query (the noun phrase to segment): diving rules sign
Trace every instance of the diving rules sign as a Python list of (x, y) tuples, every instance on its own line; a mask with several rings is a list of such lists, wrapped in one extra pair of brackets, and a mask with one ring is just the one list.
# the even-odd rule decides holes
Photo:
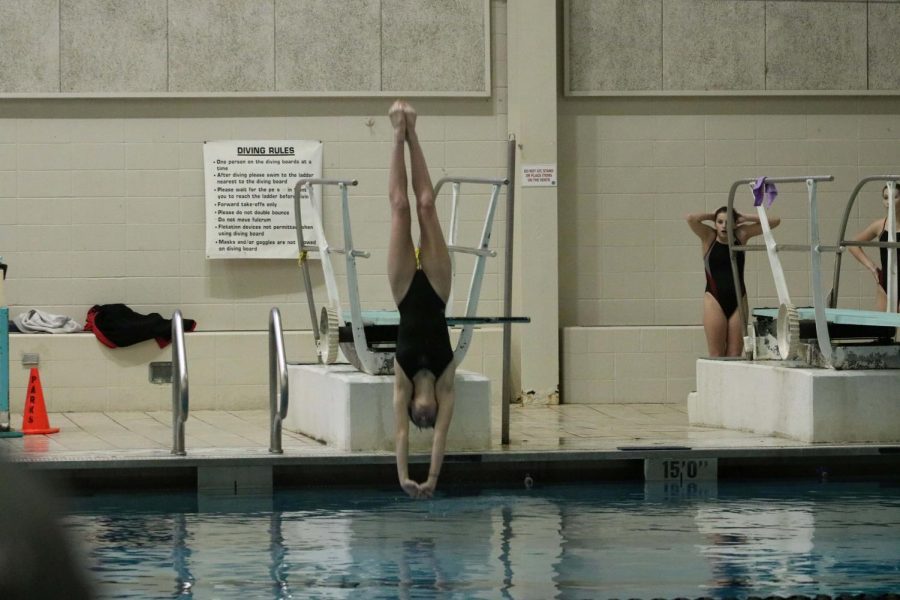
[[(298, 253), (294, 209), (294, 187), (300, 178), (321, 178), (323, 147), (320, 141), (275, 140), (271, 141), (213, 141), (204, 143), (204, 158), (206, 201), (206, 258), (298, 258)], [(304, 242), (315, 242), (315, 237), (311, 226), (304, 225)], [(301, 201), (301, 211), (312, 211), (305, 189)]]

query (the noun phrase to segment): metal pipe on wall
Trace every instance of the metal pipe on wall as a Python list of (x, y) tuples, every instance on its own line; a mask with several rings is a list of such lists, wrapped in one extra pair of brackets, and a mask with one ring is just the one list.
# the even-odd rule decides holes
[[(509, 182), (507, 188), (506, 227), (506, 247), (504, 269), (504, 301), (503, 316), (508, 318), (512, 316), (512, 289), (514, 220), (516, 142), (515, 136), (511, 135), (508, 142), (507, 177)], [(501, 443), (507, 446), (510, 442), (509, 429), (509, 414), (512, 392), (511, 369), (511, 324), (508, 320), (503, 325), (502, 356)]]

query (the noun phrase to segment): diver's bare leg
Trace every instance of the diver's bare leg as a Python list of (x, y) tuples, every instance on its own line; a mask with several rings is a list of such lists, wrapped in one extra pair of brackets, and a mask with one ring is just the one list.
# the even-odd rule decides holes
[(409, 145), (413, 190), (416, 197), (416, 208), (420, 231), (420, 262), (431, 284), (445, 302), (449, 296), (451, 284), (451, 262), (435, 206), (435, 194), (422, 148), (419, 142), (415, 127), (417, 114), (410, 104), (404, 103), (403, 109), (406, 117), (406, 138)]
[(389, 196), (391, 212), (391, 225), (388, 252), (388, 277), (394, 299), (397, 304), (403, 299), (416, 271), (415, 251), (411, 235), (411, 218), (410, 205), (407, 190), (407, 176), (405, 162), (406, 121), (402, 103), (398, 101), (393, 104), (388, 114), (394, 131), (389, 170)]

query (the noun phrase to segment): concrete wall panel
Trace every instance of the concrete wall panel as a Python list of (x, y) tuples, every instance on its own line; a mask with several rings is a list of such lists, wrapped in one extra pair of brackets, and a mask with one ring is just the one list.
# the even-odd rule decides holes
[(60, 67), (61, 92), (165, 92), (167, 88), (167, 11), (166, 0), (133, 0), (127, 4), (114, 0), (60, 0)]
[(763, 1), (729, 0), (663, 0), (663, 82), (665, 90), (735, 90), (762, 89), (765, 85), (765, 39), (763, 34), (765, 25), (765, 6)]
[(276, 0), (275, 9), (276, 35), (276, 90), (284, 91), (379, 91), (381, 83), (380, 0), (355, 0), (339, 3), (328, 0)]
[(657, 90), (661, 88), (662, 74), (662, 0), (570, 0), (567, 18), (569, 33), (568, 77), (571, 91), (578, 92), (625, 90)]
[(485, 91), (487, 84), (485, 77), (485, 32), (488, 25), (484, 19), (485, 5), (483, 0), (459, 0), (436, 3), (422, 3), (405, 0), (382, 0), (382, 89), (386, 91)]
[(836, 2), (768, 1), (766, 7), (766, 88), (776, 90), (866, 90), (866, 19), (866, 4), (857, 2)]
[(900, 89), (900, 69), (898, 69), (898, 57), (900, 57), (900, 3), (869, 3), (868, 9), (868, 89), (886, 90), (893, 90)]
[(59, 17), (58, 0), (0, 0), (0, 76), (0, 93), (43, 93), (59, 91)]
[(271, 0), (169, 0), (169, 91), (217, 92), (274, 91), (274, 6)]

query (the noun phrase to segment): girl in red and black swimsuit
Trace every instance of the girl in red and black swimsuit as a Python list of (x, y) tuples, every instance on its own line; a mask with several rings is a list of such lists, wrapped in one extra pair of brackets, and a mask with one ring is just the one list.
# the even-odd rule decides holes
[[(699, 213), (687, 215), (686, 219), (691, 229), (701, 240), (707, 282), (704, 297), (703, 322), (710, 357), (730, 356), (740, 356), (743, 350), (743, 324), (738, 307), (739, 302), (745, 309), (746, 291), (743, 278), (744, 252), (737, 253), (736, 259), (739, 271), (740, 294), (734, 287), (728, 248), (726, 223), (727, 207), (723, 206), (714, 213)], [(758, 216), (746, 216), (735, 212), (736, 221), (734, 231), (737, 245), (743, 245), (751, 238), (763, 232)], [(780, 224), (779, 217), (769, 217), (769, 225), (773, 228)], [(713, 221), (714, 227), (707, 225), (703, 221)]]

